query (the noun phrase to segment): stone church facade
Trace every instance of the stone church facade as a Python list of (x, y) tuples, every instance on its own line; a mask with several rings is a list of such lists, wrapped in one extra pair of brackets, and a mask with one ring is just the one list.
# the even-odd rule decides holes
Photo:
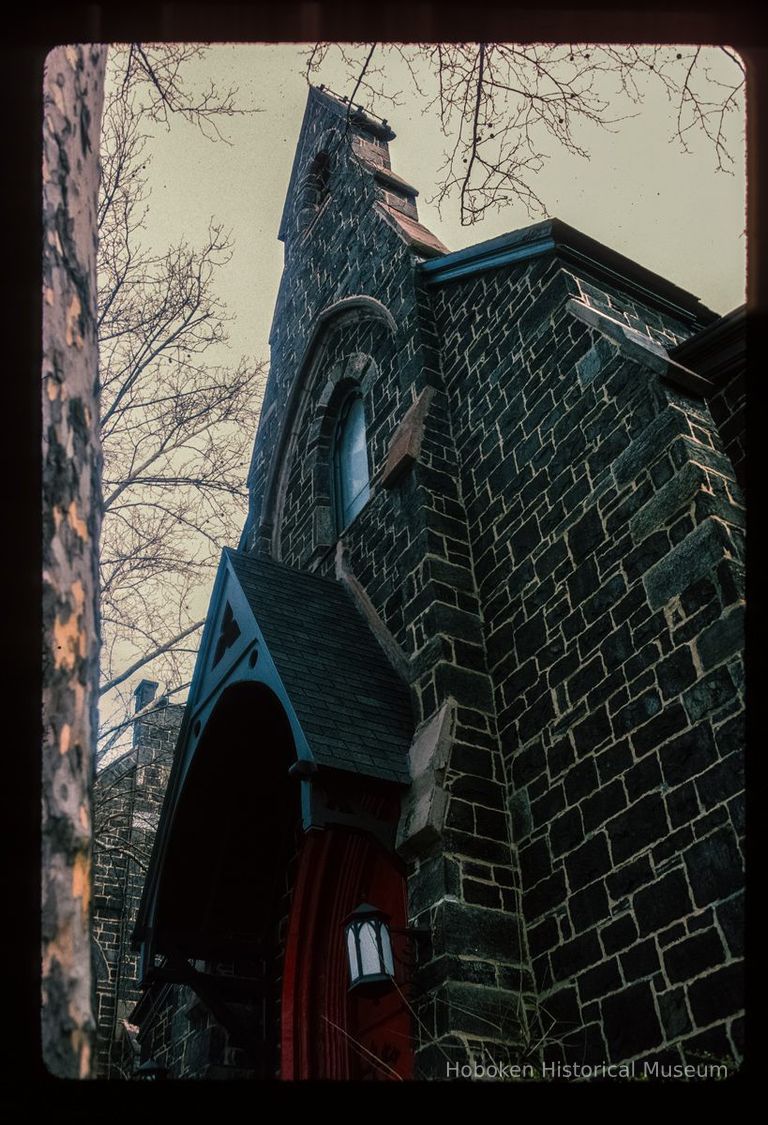
[[(136, 1006), (125, 1016), (137, 1059), (175, 1078), (444, 1079), (469, 1063), (590, 1063), (738, 1064), (742, 1052), (743, 720), (743, 313), (720, 318), (683, 290), (553, 218), (452, 254), (417, 220), (416, 191), (390, 168), (388, 124), (319, 88), (310, 91), (280, 230), (286, 258), (271, 335), (271, 368), (249, 475), (250, 507), (241, 542), (223, 553), (136, 919)], [(388, 918), (394, 956), (392, 985), (372, 994), (349, 988), (344, 921), (364, 901)]]

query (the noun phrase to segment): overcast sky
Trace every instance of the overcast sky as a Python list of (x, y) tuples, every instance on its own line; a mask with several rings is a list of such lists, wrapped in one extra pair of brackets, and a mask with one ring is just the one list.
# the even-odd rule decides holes
[[(152, 147), (150, 212), (146, 240), (159, 247), (183, 235), (201, 240), (212, 215), (232, 230), (236, 252), (218, 279), (218, 290), (237, 319), (231, 343), (233, 353), (268, 357), (267, 339), (282, 265), (282, 245), (277, 240), (277, 231), (307, 96), (302, 64), (305, 47), (293, 45), (213, 46), (203, 62), (194, 64), (194, 81), (238, 85), (240, 104), (258, 111), (223, 123), (230, 145), (209, 142), (193, 127), (175, 120), (170, 131), (159, 130)], [(730, 130), (734, 175), (715, 173), (713, 155), (703, 138), (694, 137), (694, 152), (684, 156), (670, 140), (675, 123), (664, 95), (657, 90), (650, 94), (634, 119), (623, 121), (614, 133), (592, 128), (579, 136), (592, 155), (588, 161), (555, 149), (535, 184), (548, 212), (697, 295), (716, 312), (725, 313), (745, 300), (745, 192), (743, 119), (734, 116)], [(422, 102), (408, 92), (408, 75), (401, 62), (386, 63), (386, 90), (401, 91), (399, 108), (384, 103), (368, 106), (388, 119), (398, 137), (390, 145), (393, 168), (419, 190), (419, 217), (452, 251), (532, 223), (523, 204), (512, 205), (471, 227), (460, 227), (457, 202), (444, 204), (442, 218), (430, 203), (446, 144), (433, 117), (424, 115)], [(317, 80), (342, 93), (351, 92), (338, 63), (334, 59)]]

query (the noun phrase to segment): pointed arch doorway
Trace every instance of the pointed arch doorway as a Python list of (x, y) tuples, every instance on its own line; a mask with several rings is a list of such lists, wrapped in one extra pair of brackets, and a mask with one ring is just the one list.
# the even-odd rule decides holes
[[(251, 681), (231, 684), (224, 690), (202, 731), (178, 797), (162, 862), (153, 926), (153, 955), (162, 955), (164, 964), (153, 971), (158, 979), (189, 985), (226, 1035), (227, 1048), (250, 1078), (266, 1080), (337, 1079), (401, 1080), (412, 1076), (411, 1031), (403, 957), (398, 958), (396, 984), (383, 996), (367, 999), (349, 992), (343, 921), (362, 900), (372, 901), (389, 915), (395, 931), (406, 928), (405, 874), (397, 857), (370, 834), (349, 824), (356, 814), (379, 823), (397, 820), (399, 793), (374, 779), (348, 778), (342, 771), (322, 770), (318, 781), (298, 781), (288, 773), (296, 758), (290, 722), (279, 699), (265, 684)], [(321, 791), (326, 824), (304, 831), (299, 784)], [(334, 809), (347, 818), (345, 824), (333, 824)], [(395, 938), (396, 957), (403, 942)]]

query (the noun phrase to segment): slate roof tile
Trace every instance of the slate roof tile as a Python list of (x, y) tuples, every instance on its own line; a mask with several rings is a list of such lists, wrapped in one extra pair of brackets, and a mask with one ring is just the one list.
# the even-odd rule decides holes
[(345, 588), (336, 581), (290, 568), (284, 565), (227, 548), (227, 554), (262, 633), (317, 762), (366, 775), (409, 783), (407, 756), (414, 729), (408, 690), (391, 666)]

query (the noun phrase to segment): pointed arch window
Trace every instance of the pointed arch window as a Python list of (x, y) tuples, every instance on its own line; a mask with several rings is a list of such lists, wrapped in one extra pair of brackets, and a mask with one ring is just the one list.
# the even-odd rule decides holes
[(341, 532), (356, 516), (368, 500), (370, 493), (370, 478), (368, 460), (365, 415), (363, 399), (359, 391), (355, 391), (344, 399), (338, 417), (333, 446), (334, 501), (337, 533)]
[(328, 154), (324, 151), (319, 151), (314, 159), (307, 174), (304, 191), (305, 205), (317, 209), (321, 207), (330, 190), (330, 162)]
[(326, 201), (330, 196), (330, 177), (331, 173), (330, 158), (326, 151), (322, 150), (317, 153), (300, 182), (299, 192), (298, 221), (299, 230), (309, 230), (321, 212)]

